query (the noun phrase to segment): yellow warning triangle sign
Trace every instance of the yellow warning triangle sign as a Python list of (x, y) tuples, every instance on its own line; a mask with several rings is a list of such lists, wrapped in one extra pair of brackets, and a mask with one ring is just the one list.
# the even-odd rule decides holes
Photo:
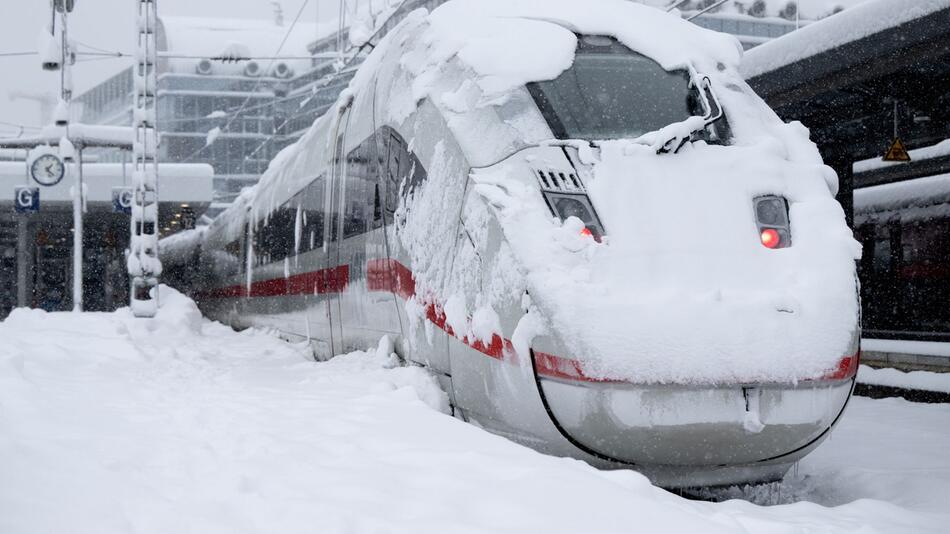
[(909, 154), (901, 140), (899, 138), (895, 138), (883, 157), (883, 161), (896, 162), (910, 162), (911, 160)]

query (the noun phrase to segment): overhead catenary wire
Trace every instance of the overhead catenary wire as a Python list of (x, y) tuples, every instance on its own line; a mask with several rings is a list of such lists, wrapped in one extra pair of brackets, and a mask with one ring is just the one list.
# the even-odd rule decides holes
[(26, 125), (15, 123), (4, 121), (0, 121), (0, 125), (18, 128), (22, 129), (41, 130), (42, 128), (38, 126), (34, 126)]
[(687, 18), (686, 21), (691, 21), (700, 16), (724, 4), (731, 0), (719, 0), (719, 1), (706, 7), (703, 9)]
[(689, 1), (690, 0), (676, 0), (666, 8), (666, 12), (672, 11), (672, 10)]

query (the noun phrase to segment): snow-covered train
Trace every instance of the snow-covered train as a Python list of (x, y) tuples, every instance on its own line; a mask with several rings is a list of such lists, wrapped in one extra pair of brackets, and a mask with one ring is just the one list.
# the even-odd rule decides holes
[(413, 12), (381, 41), (336, 103), (297, 143), (279, 154), (255, 189), (246, 192), (201, 236), (197, 301), (206, 314), (236, 327), (273, 326), (292, 339), (311, 341), (318, 359), (373, 345), (387, 335), (404, 361), (425, 366), (440, 379), (457, 417), (545, 452), (582, 459), (599, 467), (636, 469), (667, 488), (776, 480), (827, 436), (847, 404), (859, 360), (859, 315), (854, 262), (860, 251), (834, 198), (838, 182), (800, 124), (784, 124), (736, 73), (742, 49), (732, 37), (707, 31), (656, 9), (620, 0), (454, 0), (431, 12)]

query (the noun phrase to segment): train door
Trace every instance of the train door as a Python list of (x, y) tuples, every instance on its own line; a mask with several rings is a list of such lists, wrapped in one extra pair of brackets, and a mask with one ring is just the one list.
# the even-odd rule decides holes
[(331, 159), (325, 199), (325, 212), (327, 253), (326, 278), (327, 311), (330, 322), (331, 346), (333, 355), (344, 353), (344, 348), (341, 311), (341, 293), (345, 291), (349, 276), (349, 267), (341, 262), (341, 248), (343, 240), (342, 217), (344, 198), (346, 156), (345, 149), (345, 132), (352, 105), (352, 100), (340, 110), (333, 131), (333, 145), (330, 155)]

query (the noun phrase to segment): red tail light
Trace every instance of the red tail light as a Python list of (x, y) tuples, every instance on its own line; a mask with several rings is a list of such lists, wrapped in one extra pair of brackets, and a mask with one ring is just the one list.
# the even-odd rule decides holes
[(781, 244), (781, 234), (775, 229), (771, 228), (767, 228), (761, 231), (760, 237), (762, 244), (766, 247), (772, 249), (778, 248)]
[(807, 379), (804, 381), (812, 381), (841, 380), (853, 378), (857, 373), (860, 362), (860, 350), (851, 355), (842, 357), (838, 362), (835, 368), (820, 377)]
[(842, 358), (838, 363), (837, 368), (824, 376), (823, 379), (830, 380), (837, 380), (850, 378), (854, 376), (857, 372), (860, 360), (860, 350), (853, 355)]
[(753, 199), (754, 211), (762, 245), (770, 249), (778, 249), (790, 247), (792, 243), (787, 201), (782, 197), (774, 195), (766, 195)]

